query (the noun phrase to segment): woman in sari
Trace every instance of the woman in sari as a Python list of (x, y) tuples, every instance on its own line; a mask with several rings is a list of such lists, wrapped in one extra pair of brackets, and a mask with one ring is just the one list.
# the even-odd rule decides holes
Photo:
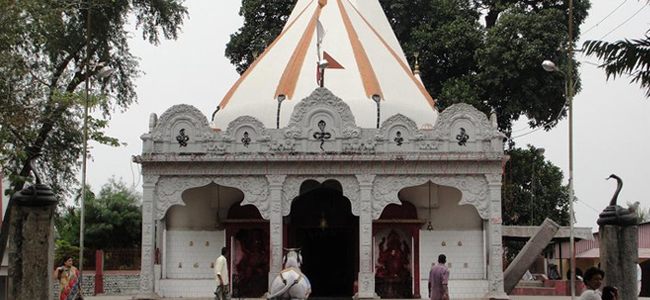
[(73, 261), (71, 256), (66, 256), (63, 261), (62, 265), (55, 270), (54, 275), (54, 279), (59, 281), (59, 300), (73, 300), (82, 299), (81, 294), (81, 289), (79, 279), (79, 272), (77, 268), (73, 266)]

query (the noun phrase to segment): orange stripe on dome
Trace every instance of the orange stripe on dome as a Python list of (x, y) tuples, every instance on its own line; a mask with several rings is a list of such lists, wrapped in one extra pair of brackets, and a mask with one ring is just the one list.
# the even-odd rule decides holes
[(367, 97), (370, 98), (377, 93), (383, 100), (383, 94), (377, 78), (364, 48), (360, 41), (358, 36), (346, 11), (341, 0), (337, 0), (341, 14), (354, 54)]
[(241, 84), (243, 82), (256, 66), (264, 57), (284, 35), (287, 31), (288, 32), (291, 28), (315, 0), (312, 0), (299, 14), (287, 28), (281, 32), (278, 36), (253, 63), (249, 67), (240, 77), (230, 89), (224, 97), (218, 106), (222, 109), (225, 107)]
[(435, 101), (422, 84), (415, 76), (411, 71), (409, 67), (400, 59), (398, 54), (394, 51), (375, 29), (366, 19), (352, 3), (348, 0), (348, 3), (354, 8), (357, 13), (382, 43), (400, 65), (405, 72), (411, 79), (416, 85), (431, 106), (435, 108)]
[(288, 100), (292, 99), (296, 89), (299, 76), (303, 66), (311, 42), (316, 31), (316, 22), (322, 10), (322, 6), (319, 5), (303, 34), (290, 59), (286, 66), (275, 93), (274, 98), (276, 98), (280, 95), (285, 95)]

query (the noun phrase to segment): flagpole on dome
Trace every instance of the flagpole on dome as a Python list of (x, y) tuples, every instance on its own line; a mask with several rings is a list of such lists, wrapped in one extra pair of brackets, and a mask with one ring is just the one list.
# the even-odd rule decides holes
[(318, 84), (321, 88), (324, 87), (325, 78), (325, 70), (328, 65), (328, 61), (325, 59), (323, 59), (322, 50), (322, 42), (325, 35), (325, 31), (323, 26), (319, 19), (316, 20), (317, 24), (316, 28), (317, 32), (317, 54), (318, 58), (317, 67), (317, 80)]

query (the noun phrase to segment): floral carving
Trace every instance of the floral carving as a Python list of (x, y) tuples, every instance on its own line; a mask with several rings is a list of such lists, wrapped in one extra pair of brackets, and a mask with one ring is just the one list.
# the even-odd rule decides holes
[(295, 149), (295, 141), (291, 139), (285, 139), (283, 143), (277, 140), (273, 140), (269, 146), (270, 150), (278, 152), (293, 152)]
[(350, 142), (346, 143), (343, 144), (343, 152), (362, 153), (373, 153), (375, 150), (376, 145), (376, 141), (369, 139), (364, 142), (363, 142), (359, 139), (351, 139)]

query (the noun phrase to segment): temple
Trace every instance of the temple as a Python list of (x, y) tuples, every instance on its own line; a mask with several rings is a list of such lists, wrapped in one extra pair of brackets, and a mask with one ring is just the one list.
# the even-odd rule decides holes
[(426, 298), (429, 269), (441, 252), (447, 255), (451, 276), (451, 299), (504, 299), (501, 197), (504, 135), (497, 130), (496, 121), (467, 104), (456, 104), (439, 113), (432, 98), (409, 65), (378, 0), (299, 0), (280, 35), (235, 83), (218, 104), (218, 110), (209, 118), (191, 105), (181, 104), (169, 108), (159, 117), (152, 113), (148, 132), (143, 135), (143, 152), (134, 159), (143, 166), (143, 213), (141, 293), (144, 297), (211, 297), (215, 287), (213, 263), (223, 246), (228, 247), (233, 298), (259, 298), (268, 291), (269, 282), (282, 268), (283, 247), (302, 248), (303, 271), (311, 280), (313, 298)]

